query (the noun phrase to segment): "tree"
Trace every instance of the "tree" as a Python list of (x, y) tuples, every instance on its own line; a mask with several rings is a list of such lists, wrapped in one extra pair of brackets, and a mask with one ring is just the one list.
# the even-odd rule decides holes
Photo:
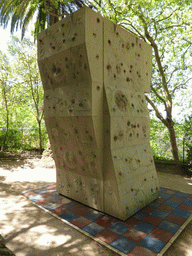
[[(174, 121), (172, 116), (173, 104), (176, 92), (186, 88), (188, 83), (192, 78), (188, 76), (189, 69), (191, 72), (191, 57), (190, 50), (192, 46), (191, 40), (192, 36), (191, 17), (190, 13), (192, 5), (186, 1), (173, 0), (169, 1), (165, 0), (161, 1), (157, 0), (151, 1), (144, 0), (140, 1), (133, 0), (115, 1), (107, 0), (109, 1), (93, 1), (100, 12), (102, 14), (151, 45), (153, 49), (153, 71), (151, 85), (151, 97), (146, 94), (146, 99), (154, 111), (158, 119), (165, 125), (169, 132), (169, 136), (172, 149), (173, 158), (177, 161), (179, 161), (179, 157), (176, 136), (174, 126)], [(164, 105), (166, 115), (164, 118), (162, 111), (159, 110), (159, 105)]]
[(44, 112), (43, 109), (43, 86), (42, 86), (39, 72), (37, 63), (36, 48), (28, 39), (24, 39), (21, 43), (18, 38), (14, 37), (12, 39), (12, 43), (9, 45), (8, 50), (14, 57), (15, 62), (13, 66), (14, 76), (18, 78), (15, 84), (18, 90), (23, 90), (24, 97), (30, 95), (33, 102), (34, 108), (33, 112), (36, 118), (38, 125), (39, 139), (39, 143), (40, 153), (42, 153), (42, 130), (41, 126)]
[(5, 135), (1, 145), (1, 151), (5, 150), (4, 149), (5, 144), (7, 139), (7, 137), (9, 130), (9, 108), (8, 95), (9, 91), (8, 80), (10, 76), (10, 67), (8, 61), (8, 59), (5, 54), (3, 54), (0, 50), (0, 87), (2, 95), (2, 104), (3, 102), (2, 106), (4, 105), (5, 112), (6, 112), (5, 118), (6, 128)]
[(36, 36), (40, 31), (45, 30), (49, 26), (50, 26), (56, 22), (61, 18), (64, 18), (66, 15), (71, 14), (76, 10), (80, 8), (85, 5), (87, 1), (75, 0), (60, 0), (62, 1), (54, 0), (31, 0), (33, 1), (27, 0), (0, 0), (0, 25), (3, 25), (5, 29), (8, 24), (9, 20), (11, 20), (11, 32), (12, 34), (16, 28), (16, 32), (17, 31), (19, 24), (22, 31), (22, 39), (24, 38), (25, 32), (27, 27), (36, 13), (37, 15), (35, 26), (35, 31), (34, 35)]

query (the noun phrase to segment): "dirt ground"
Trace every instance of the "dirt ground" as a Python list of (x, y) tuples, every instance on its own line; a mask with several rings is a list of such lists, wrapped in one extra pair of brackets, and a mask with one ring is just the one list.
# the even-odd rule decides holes
[[(21, 193), (28, 190), (42, 187), (56, 182), (56, 172), (51, 158), (44, 159), (40, 159), (36, 156), (26, 156), (26, 155), (19, 158), (13, 156), (6, 159), (0, 159), (0, 216), (1, 220), (0, 225), (0, 233), (5, 239), (7, 247), (14, 252), (15, 256), (38, 256), (42, 255), (51, 256), (65, 256), (69, 255), (76, 256), (114, 256), (119, 254), (114, 252), (81, 233), (67, 224), (62, 222), (36, 206), (31, 202), (21, 195)], [(162, 187), (173, 189), (183, 192), (192, 193), (192, 178), (185, 175), (175, 175), (168, 173), (158, 172), (158, 176), (160, 185)]]

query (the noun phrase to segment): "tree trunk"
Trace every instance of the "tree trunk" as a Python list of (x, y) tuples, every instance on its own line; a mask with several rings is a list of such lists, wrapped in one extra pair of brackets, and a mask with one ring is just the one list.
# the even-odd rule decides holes
[(43, 151), (42, 148), (42, 138), (41, 125), (41, 120), (38, 120), (39, 136), (39, 143), (40, 153), (41, 155)]
[(178, 149), (177, 145), (175, 132), (174, 128), (174, 124), (172, 120), (170, 120), (169, 122), (168, 120), (168, 124), (167, 127), (169, 131), (169, 135), (172, 148), (172, 153), (174, 160), (177, 160), (175, 161), (179, 162), (179, 158)]
[(5, 86), (3, 89), (3, 95), (5, 103), (6, 115), (6, 131), (4, 139), (2, 143), (1, 150), (2, 152), (4, 149), (4, 147), (6, 142), (9, 126), (9, 117), (8, 104), (5, 90)]

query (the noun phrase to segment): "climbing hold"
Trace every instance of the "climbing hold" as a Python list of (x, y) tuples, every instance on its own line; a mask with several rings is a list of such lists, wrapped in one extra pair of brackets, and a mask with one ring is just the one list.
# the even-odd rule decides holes
[(55, 74), (56, 71), (56, 67), (54, 66), (53, 65), (52, 70)]
[(108, 64), (107, 69), (110, 70), (111, 68), (110, 64), (109, 66)]
[(118, 137), (117, 139), (117, 136), (114, 136), (114, 141), (117, 141)]
[(75, 41), (75, 37), (72, 37), (72, 41)]
[(55, 49), (55, 46), (52, 46), (52, 49)]
[(67, 40), (63, 39), (63, 43), (65, 43), (65, 41)]

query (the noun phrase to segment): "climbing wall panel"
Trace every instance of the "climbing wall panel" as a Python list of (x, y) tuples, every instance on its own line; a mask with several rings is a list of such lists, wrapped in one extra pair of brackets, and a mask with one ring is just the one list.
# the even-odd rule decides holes
[(159, 196), (159, 187), (155, 168), (150, 148), (150, 122), (144, 92), (149, 92), (150, 86), (152, 59), (151, 47), (136, 37), (90, 9), (85, 6), (72, 15), (58, 22), (38, 35), (38, 62), (44, 89), (44, 105), (45, 121), (55, 160), (57, 173), (57, 192), (118, 218), (124, 220)]

